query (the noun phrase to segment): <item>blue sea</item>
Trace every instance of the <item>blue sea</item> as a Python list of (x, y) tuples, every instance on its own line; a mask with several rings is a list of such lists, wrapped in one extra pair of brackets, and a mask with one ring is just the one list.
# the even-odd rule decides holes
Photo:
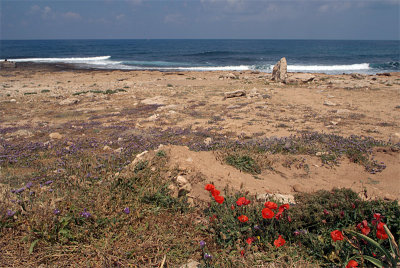
[(131, 70), (184, 70), (207, 71), (228, 70), (232, 71), (255, 70), (265, 72), (271, 72), (274, 64), (282, 57), (286, 57), (288, 64), (288, 72), (315, 72), (331, 74), (346, 73), (361, 73), (372, 74), (382, 72), (400, 71), (400, 41), (375, 41), (333, 40), (227, 40), (222, 40), (14, 40), (0, 40), (0, 58), (18, 62), (57, 63), (65, 63), (72, 64), (79, 68), (116, 69)]

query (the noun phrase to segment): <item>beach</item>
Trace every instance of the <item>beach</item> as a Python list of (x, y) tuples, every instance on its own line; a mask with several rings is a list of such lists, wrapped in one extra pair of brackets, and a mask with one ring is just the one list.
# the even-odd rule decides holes
[[(245, 142), (275, 138), (283, 138), (304, 133), (319, 133), (343, 137), (364, 136), (394, 144), (400, 141), (400, 108), (399, 97), (400, 73), (369, 75), (352, 74), (338, 75), (289, 73), (289, 77), (298, 78), (286, 83), (271, 81), (271, 74), (253, 71), (233, 72), (216, 71), (210, 72), (178, 72), (99, 70), (76, 69), (63, 65), (21, 64), (16, 69), (2, 69), (0, 81), (2, 87), (0, 105), (2, 114), (0, 123), (2, 142), (49, 142), (49, 133), (60, 133), (60, 142), (71, 143), (83, 137), (98, 140), (100, 153), (111, 153), (103, 148), (106, 144), (111, 151), (126, 149), (120, 141), (128, 134), (148, 135), (152, 147), (160, 144), (168, 145), (169, 139), (159, 138), (155, 133), (176, 133), (172, 144), (183, 147), (194, 141), (207, 144), (217, 140), (224, 140)], [(206, 180), (214, 181), (222, 187), (228, 185), (236, 189), (243, 187), (250, 192), (292, 194), (297, 190), (310, 191), (335, 187), (348, 187), (358, 192), (366, 189), (369, 196), (398, 199), (400, 195), (398, 176), (400, 169), (399, 152), (380, 148), (373, 151), (369, 157), (385, 164), (383, 171), (372, 174), (362, 166), (343, 156), (337, 165), (324, 165), (320, 159), (324, 151), (318, 152), (314, 155), (296, 155), (294, 162), (302, 160), (308, 167), (307, 171), (286, 166), (285, 161), (294, 156), (270, 155), (275, 170), (263, 171), (258, 180), (233, 168), (226, 171), (226, 164), (217, 162), (213, 152), (186, 152), (193, 158), (199, 157), (209, 164), (195, 163), (192, 172), (206, 172)], [(226, 98), (226, 92), (243, 91), (244, 96)], [(207, 197), (199, 190), (195, 190), (192, 197), (203, 199)]]

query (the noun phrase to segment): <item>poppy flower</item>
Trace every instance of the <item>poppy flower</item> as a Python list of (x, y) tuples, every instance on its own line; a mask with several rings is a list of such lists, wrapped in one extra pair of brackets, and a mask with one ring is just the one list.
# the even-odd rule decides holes
[(332, 231), (330, 235), (331, 235), (331, 237), (335, 243), (338, 240), (343, 240), (344, 238), (344, 237), (341, 231), (337, 230), (333, 230), (335, 231)]
[(275, 216), (275, 217), (278, 221), (281, 217), (282, 219), (282, 211), (279, 211)]
[(215, 201), (220, 204), (222, 204), (224, 201), (224, 197), (222, 196), (214, 196)]
[(373, 215), (374, 219), (372, 221), (372, 225), (375, 226), (376, 224), (381, 222), (382, 218), (381, 214), (379, 213), (374, 213)]
[(265, 219), (269, 219), (273, 218), (274, 214), (274, 213), (271, 209), (267, 208), (264, 208), (262, 211), (262, 217)]
[(220, 191), (216, 189), (213, 189), (210, 191), (213, 197), (220, 195)]
[(264, 204), (264, 205), (266, 208), (273, 209), (277, 209), (278, 207), (278, 205), (276, 203), (269, 201)]
[(212, 216), (211, 215), (209, 219), (211, 223), (212, 222), (216, 219), (217, 219), (217, 216), (215, 215)]
[(378, 239), (384, 240), (388, 238), (388, 236), (384, 228), (385, 224), (381, 222), (380, 221), (377, 227), (377, 231), (376, 235)]
[(235, 208), (235, 207), (232, 203), (231, 208), (233, 211)]
[(247, 222), (249, 220), (247, 216), (243, 215), (242, 215), (238, 217), (239, 221), (243, 223)]
[(357, 225), (357, 229), (359, 229), (364, 235), (368, 235), (370, 232), (370, 228), (368, 226), (368, 222), (365, 220), (362, 221), (362, 222)]
[(248, 205), (251, 201), (246, 199), (245, 197), (240, 197), (236, 202), (237, 205), (240, 206), (244, 205)]
[(351, 260), (347, 263), (346, 268), (351, 268), (358, 267), (358, 263), (354, 260)]
[(255, 239), (256, 238), (250, 237), (246, 239), (246, 244), (247, 242), (250, 246), (251, 244)]
[(284, 210), (288, 210), (290, 207), (290, 205), (288, 204), (284, 204), (279, 207), (279, 212), (283, 212)]
[(205, 190), (210, 191), (214, 190), (215, 188), (216, 187), (212, 184), (208, 184), (205, 186)]
[(284, 245), (286, 241), (283, 239), (281, 235), (280, 236), (279, 234), (278, 239), (277, 238), (274, 242), (274, 244), (277, 248)]
[(241, 256), (244, 256), (245, 252), (244, 250), (241, 250), (240, 254), (241, 252)]

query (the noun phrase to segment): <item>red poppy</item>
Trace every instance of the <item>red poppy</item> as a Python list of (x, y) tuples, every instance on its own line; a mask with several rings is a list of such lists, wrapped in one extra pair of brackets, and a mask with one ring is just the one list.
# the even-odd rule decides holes
[(284, 204), (279, 207), (279, 212), (283, 212), (284, 210), (288, 210), (290, 206), (289, 204)]
[(278, 207), (278, 205), (276, 203), (269, 201), (264, 204), (264, 205), (266, 208), (273, 209), (277, 209)]
[(224, 201), (224, 197), (222, 196), (214, 196), (215, 201), (220, 204), (222, 204)]
[(232, 203), (231, 208), (233, 211), (235, 208), (235, 207)]
[(278, 220), (282, 218), (282, 213), (280, 210), (275, 216), (276, 219)]
[(362, 221), (362, 222), (357, 225), (357, 229), (361, 230), (361, 231), (364, 235), (368, 235), (370, 232), (370, 228), (368, 226), (368, 222), (365, 220)]
[(262, 211), (262, 217), (265, 219), (269, 219), (273, 218), (274, 214), (274, 213), (271, 209), (267, 208), (264, 208)]
[(247, 216), (243, 215), (242, 215), (238, 217), (239, 221), (243, 223), (247, 222), (249, 220)]
[(208, 184), (205, 186), (205, 190), (210, 191), (214, 190), (215, 188), (216, 187), (212, 184)]
[(237, 205), (240, 206), (244, 205), (248, 205), (251, 201), (246, 199), (245, 197), (240, 197), (236, 202)]
[(241, 250), (240, 254), (241, 252), (241, 256), (244, 256), (245, 252), (244, 250)]
[(220, 191), (216, 189), (213, 189), (210, 191), (213, 197), (220, 195)]
[(247, 242), (250, 246), (252, 242), (256, 240), (255, 239), (254, 237), (250, 237), (246, 239), (246, 244)]
[(344, 237), (341, 231), (337, 230), (335, 230), (331, 232), (331, 237), (335, 243), (338, 240), (343, 240), (344, 238)]
[(278, 239), (277, 238), (274, 242), (274, 244), (277, 248), (284, 245), (286, 241), (283, 239), (281, 235), (280, 236), (279, 234)]
[(209, 219), (211, 223), (212, 222), (216, 219), (217, 219), (217, 216), (215, 215), (212, 216), (211, 215)]
[(384, 240), (388, 238), (388, 236), (384, 228), (385, 224), (381, 222), (379, 222), (377, 227), (377, 231), (376, 235), (378, 239)]
[(354, 260), (350, 260), (346, 266), (346, 268), (351, 268), (358, 267), (358, 263)]
[(372, 225), (375, 226), (376, 224), (381, 222), (382, 218), (381, 214), (379, 213), (374, 213), (373, 215), (374, 219), (372, 221)]

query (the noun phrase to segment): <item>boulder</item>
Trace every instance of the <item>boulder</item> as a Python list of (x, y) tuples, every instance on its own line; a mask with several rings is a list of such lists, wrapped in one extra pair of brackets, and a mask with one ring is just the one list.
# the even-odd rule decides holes
[(281, 82), (285, 80), (287, 76), (287, 62), (285, 57), (284, 57), (280, 59), (274, 67), (272, 73), (272, 80), (274, 81)]
[(328, 100), (325, 100), (323, 104), (323, 105), (328, 106), (336, 106), (337, 104)]
[(358, 73), (352, 73), (351, 76), (352, 78), (357, 79), (364, 79), (365, 77), (365, 76)]
[(311, 74), (303, 73), (297, 73), (287, 77), (284, 81), (284, 83), (289, 84), (301, 84), (310, 82), (314, 80), (315, 78), (315, 76)]
[(16, 68), (16, 64), (15, 62), (11, 62), (6, 60), (0, 63), (0, 68)]
[(244, 96), (246, 95), (245, 91), (241, 90), (236, 90), (238, 91), (226, 92), (224, 94), (225, 98), (231, 98)]
[(49, 136), (51, 139), (62, 139), (63, 136), (59, 133), (57, 132), (53, 132), (55, 133), (50, 133)]

